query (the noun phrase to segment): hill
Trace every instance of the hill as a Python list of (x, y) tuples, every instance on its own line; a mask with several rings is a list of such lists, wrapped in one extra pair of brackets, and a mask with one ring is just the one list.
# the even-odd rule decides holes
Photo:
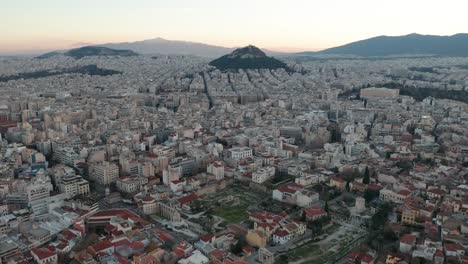
[[(64, 53), (65, 56), (69, 56), (78, 59), (89, 56), (137, 56), (138, 54), (131, 50), (123, 50), (113, 49), (105, 47), (95, 46), (87, 46), (79, 48), (73, 49), (72, 49)], [(42, 55), (43, 56), (47, 54)]]
[(272, 57), (268, 57), (265, 53), (255, 46), (250, 45), (243, 48), (236, 49), (231, 53), (223, 56), (210, 62), (209, 64), (223, 71), (227, 70), (250, 69), (258, 69), (262, 68), (269, 69), (274, 69), (283, 68), (288, 69), (285, 63)]
[(366, 57), (375, 56), (387, 56), (408, 55), (412, 56), (419, 55), (454, 56), (468, 56), (468, 34), (458, 34), (451, 36), (440, 36), (430, 35), (410, 34), (402, 36), (380, 36), (351, 43), (317, 52), (304, 52), (296, 54), (298, 55), (354, 55)]
[(45, 70), (30, 72), (25, 72), (13, 75), (5, 76), (0, 76), (0, 82), (6, 82), (14, 80), (27, 79), (34, 79), (43, 78), (51, 76), (56, 76), (64, 74), (81, 74), (93, 76), (95, 75), (102, 76), (107, 76), (116, 74), (120, 74), (123, 72), (108, 69), (100, 68), (97, 65), (93, 64), (92, 65), (88, 65), (77, 67), (61, 69), (57, 69)]
[(61, 55), (61, 53), (57, 51), (53, 51), (51, 52), (45, 53), (34, 58), (41, 59), (46, 59), (54, 56)]

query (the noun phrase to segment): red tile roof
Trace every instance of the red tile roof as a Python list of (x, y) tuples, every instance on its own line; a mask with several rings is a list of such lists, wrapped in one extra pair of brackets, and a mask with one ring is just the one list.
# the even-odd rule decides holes
[(139, 241), (136, 241), (131, 244), (131, 248), (134, 250), (138, 250), (144, 248), (144, 246), (143, 242)]
[(278, 237), (285, 237), (289, 235), (289, 232), (285, 230), (279, 230), (275, 232), (274, 235)]
[(414, 245), (416, 241), (416, 236), (414, 235), (408, 234), (403, 235), (400, 239), (400, 243), (402, 243), (410, 245)]
[(62, 231), (62, 235), (68, 240), (71, 240), (77, 237), (75, 234), (68, 229), (64, 229), (66, 230)]
[(277, 188), (277, 190), (283, 193), (289, 193), (293, 194), (297, 192), (298, 191), (303, 189), (303, 186), (300, 185), (295, 183), (289, 183), (284, 185), (283, 185)]
[(346, 181), (344, 179), (334, 176), (333, 177), (332, 175), (331, 180), (341, 183), (343, 183)]
[(51, 257), (55, 255), (56, 255), (56, 253), (49, 250), (50, 249), (42, 248), (33, 248), (32, 250), (31, 248), (31, 253), (35, 255), (39, 260), (43, 260)]
[(201, 241), (205, 242), (205, 243), (210, 241), (214, 236), (215, 238), (215, 235), (211, 234), (204, 234), (206, 235), (202, 235), (200, 238)]
[(95, 252), (99, 252), (107, 249), (112, 247), (113, 246), (112, 243), (108, 240), (103, 240), (92, 246), (92, 247)]
[(198, 199), (198, 196), (194, 193), (191, 194), (186, 196), (179, 199), (178, 198), (178, 202), (182, 205), (187, 204), (193, 201)]
[(159, 235), (159, 239), (163, 241), (171, 240), (172, 238), (172, 237), (169, 233), (163, 232), (159, 232), (158, 235)]
[(411, 191), (407, 190), (402, 190), (397, 193), (404, 196), (407, 196), (411, 194)]
[(124, 246), (129, 246), (131, 245), (130, 241), (126, 240), (128, 239), (124, 239), (119, 241), (113, 243), (113, 244), (115, 247)]
[(457, 251), (464, 250), (464, 247), (458, 244), (452, 243), (447, 243), (449, 244), (445, 244), (445, 249), (446, 251), (450, 251), (452, 252)]
[(440, 189), (432, 189), (427, 192), (430, 192), (440, 196), (445, 194), (445, 191), (444, 191)]
[(362, 262), (367, 263), (371, 263), (374, 259), (371, 255), (367, 254), (364, 254), (361, 258), (361, 264)]
[(309, 208), (306, 208), (303, 210), (307, 217), (313, 218), (317, 216), (323, 216), (327, 215), (327, 212), (320, 207), (318, 206), (313, 206)]

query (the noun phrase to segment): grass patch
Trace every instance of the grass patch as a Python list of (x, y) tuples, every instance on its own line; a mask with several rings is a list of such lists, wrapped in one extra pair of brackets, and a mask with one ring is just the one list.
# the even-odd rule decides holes
[(317, 256), (321, 254), (320, 246), (312, 243), (306, 243), (306, 244), (299, 247), (293, 250), (287, 254), (288, 256), (288, 260), (291, 261), (295, 261), (310, 257)]
[(231, 223), (238, 223), (248, 219), (248, 216), (247, 211), (248, 205), (247, 204), (243, 204), (243, 205), (234, 206), (230, 207), (220, 207), (216, 208), (213, 212), (213, 215), (223, 218), (226, 222)]

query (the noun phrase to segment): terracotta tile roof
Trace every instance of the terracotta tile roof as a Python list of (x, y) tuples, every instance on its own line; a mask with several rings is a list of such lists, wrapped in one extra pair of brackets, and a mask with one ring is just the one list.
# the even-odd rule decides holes
[(279, 230), (275, 232), (274, 235), (278, 237), (285, 237), (289, 235), (289, 232), (285, 230)]
[(447, 243), (449, 244), (445, 244), (445, 250), (448, 251), (452, 251), (450, 252), (464, 250), (464, 247), (458, 244), (452, 243)]
[(307, 217), (313, 218), (317, 216), (324, 216), (328, 213), (319, 206), (311, 206), (313, 207), (306, 208), (303, 210)]
[(206, 235), (202, 235), (200, 238), (201, 241), (205, 242), (205, 243), (210, 241), (214, 236), (215, 238), (215, 235), (213, 234), (205, 234)]
[(99, 252), (107, 249), (112, 247), (113, 246), (111, 242), (108, 240), (103, 240), (92, 246), (91, 246), (95, 252)]
[(402, 243), (410, 245), (414, 245), (416, 241), (416, 236), (414, 235), (408, 234), (403, 235), (400, 239), (400, 243)]
[(39, 260), (43, 260), (51, 257), (55, 255), (56, 255), (56, 253), (49, 250), (50, 249), (42, 248), (34, 248), (32, 249), (31, 250), (32, 254), (36, 255)]
[(193, 201), (198, 199), (198, 196), (194, 193), (191, 194), (186, 196), (179, 199), (178, 198), (178, 202), (182, 205), (187, 204)]

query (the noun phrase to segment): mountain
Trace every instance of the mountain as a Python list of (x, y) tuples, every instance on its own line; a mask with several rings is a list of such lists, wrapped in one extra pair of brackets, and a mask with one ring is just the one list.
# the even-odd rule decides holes
[[(131, 50), (117, 49), (113, 49), (105, 47), (97, 46), (87, 46), (79, 48), (73, 49), (72, 49), (64, 53), (65, 56), (69, 56), (78, 59), (88, 56), (137, 56), (138, 54)], [(47, 54), (42, 55), (43, 56)]]
[(271, 69), (283, 68), (288, 69), (285, 63), (272, 57), (268, 57), (265, 53), (255, 46), (250, 45), (243, 48), (236, 49), (231, 53), (223, 56), (210, 62), (209, 64), (223, 71), (227, 70), (248, 69), (258, 69), (262, 68)]
[[(160, 38), (146, 40), (133, 42), (115, 43), (110, 43), (99, 45), (100, 46), (117, 49), (127, 49), (132, 50), (141, 54), (153, 54), (176, 55), (193, 55), (203, 57), (210, 57), (212, 58), (221, 56), (231, 52), (236, 48), (231, 48), (200, 43), (195, 42), (171, 40)], [(280, 55), (285, 53), (266, 50), (268, 54)]]
[(298, 53), (298, 55), (319, 55), (323, 54), (330, 55), (354, 55), (367, 57), (372, 56), (416, 55), (429, 55), (452, 56), (468, 56), (468, 34), (458, 34), (451, 36), (422, 35), (418, 34), (408, 34), (410, 35), (398, 36), (380, 36), (355, 42), (341, 46), (332, 48), (317, 52), (308, 52)]
[(44, 59), (59, 55), (61, 55), (61, 53), (57, 51), (51, 51), (53, 52), (48, 52), (43, 54), (36, 57), (38, 59)]
[(130, 49), (142, 54), (154, 54), (177, 55), (193, 55), (205, 57), (213, 57), (220, 56), (227, 53), (232, 51), (232, 49), (224, 47), (204, 44), (200, 43), (183, 41), (178, 41), (168, 40), (161, 38), (157, 38), (153, 39), (133, 42), (115, 43), (109, 43), (101, 45), (100, 46), (116, 49)]

